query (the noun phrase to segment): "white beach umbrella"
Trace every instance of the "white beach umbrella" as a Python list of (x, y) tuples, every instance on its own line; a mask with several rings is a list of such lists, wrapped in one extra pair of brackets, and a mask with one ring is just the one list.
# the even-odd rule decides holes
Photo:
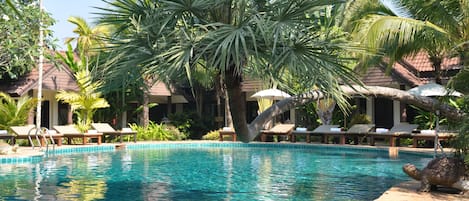
[[(434, 83), (430, 83), (413, 88), (407, 91), (413, 95), (432, 97), (453, 96), (458, 97), (463, 96), (463, 94), (459, 92), (455, 91), (451, 91), (449, 90), (445, 87), (441, 85)], [(443, 150), (441, 146), (442, 145), (438, 142), (439, 120), (439, 110), (436, 110), (436, 115), (435, 132), (434, 153), (434, 157), (436, 157), (438, 147), (440, 147), (443, 153)]]
[(408, 92), (414, 95), (425, 96), (429, 97), (448, 96), (452, 96), (461, 97), (463, 94), (459, 92), (455, 91), (451, 91), (444, 87), (444, 86), (434, 83), (429, 83), (427, 84), (412, 88), (413, 89), (408, 90)]
[(286, 98), (291, 97), (289, 94), (278, 89), (265, 89), (267, 90), (262, 90), (257, 92), (250, 97), (258, 99), (262, 98), (274, 100), (282, 100)]

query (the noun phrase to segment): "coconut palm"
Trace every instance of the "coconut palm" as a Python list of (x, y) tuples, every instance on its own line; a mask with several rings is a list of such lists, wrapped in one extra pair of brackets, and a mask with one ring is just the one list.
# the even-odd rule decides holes
[(26, 122), (30, 112), (36, 106), (37, 99), (31, 98), (27, 96), (23, 96), (16, 100), (11, 97), (7, 94), (0, 92), (0, 129), (5, 130), (12, 126), (24, 125)]
[(93, 27), (88, 24), (82, 17), (73, 16), (68, 18), (68, 21), (77, 27), (72, 31), (79, 36), (75, 37), (70, 37), (65, 40), (65, 44), (68, 44), (76, 40), (76, 51), (85, 54), (86, 56), (90, 56), (96, 53), (98, 49), (105, 46), (105, 42), (104, 38), (108, 37), (109, 33), (110, 33), (109, 26), (99, 25), (99, 24)]
[[(108, 72), (130, 72), (129, 68), (137, 68), (146, 73), (160, 78), (165, 77), (179, 76), (183, 73), (190, 77), (191, 69), (200, 64), (219, 73), (225, 83), (235, 129), (241, 141), (251, 141), (257, 134), (256, 130), (248, 126), (246, 119), (246, 111), (241, 84), (248, 67), (260, 68), (271, 74), (274, 79), (287, 72), (293, 76), (301, 77), (305, 88), (316, 86), (324, 92), (329, 94), (341, 103), (346, 103), (339, 88), (337, 80), (347, 83), (358, 82), (351, 70), (342, 64), (343, 60), (338, 54), (346, 47), (351, 47), (342, 41), (335, 41), (321, 35), (316, 20), (325, 7), (335, 6), (339, 1), (303, 0), (297, 1), (197, 0), (153, 1), (116, 0), (108, 3), (107, 7), (102, 9), (100, 22), (112, 24), (116, 31), (112, 50), (115, 54)], [(336, 79), (322, 79), (327, 76), (333, 77)]]
[[(355, 1), (349, 5), (348, 13), (350, 14), (347, 25), (354, 28), (354, 38), (364, 44), (373, 49), (380, 51), (389, 59), (388, 63), (391, 65), (396, 61), (408, 55), (414, 55), (421, 51), (425, 51), (429, 56), (435, 71), (435, 79), (437, 83), (441, 83), (441, 64), (444, 58), (452, 56), (456, 53), (465, 61), (468, 45), (457, 46), (464, 41), (468, 41), (469, 35), (467, 29), (469, 22), (469, 1), (465, 0), (432, 1), (422, 0), (404, 0), (400, 1), (388, 0), (361, 0)], [(376, 62), (376, 58), (371, 60)]]
[(91, 124), (93, 120), (93, 116), (97, 109), (109, 107), (108, 103), (105, 99), (101, 97), (101, 93), (95, 91), (99, 88), (100, 84), (99, 82), (92, 82), (90, 72), (86, 70), (82, 70), (75, 73), (75, 78), (77, 79), (77, 83), (79, 87), (79, 92), (74, 92), (60, 91), (56, 96), (57, 100), (60, 100), (71, 105), (71, 109), (77, 114), (78, 123), (77, 125), (79, 129), (83, 132), (89, 129)]

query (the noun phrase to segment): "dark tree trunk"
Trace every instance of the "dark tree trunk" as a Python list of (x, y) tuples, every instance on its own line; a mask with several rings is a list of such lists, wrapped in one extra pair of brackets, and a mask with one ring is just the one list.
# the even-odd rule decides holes
[(232, 127), (233, 127), (233, 120), (232, 118), (230, 106), (228, 94), (227, 90), (225, 88), (225, 100), (224, 98), (225, 102), (225, 119), (226, 117), (225, 122), (225, 126)]
[(221, 118), (222, 116), (221, 99), (223, 95), (222, 92), (223, 94), (222, 85), (223, 87), (222, 80), (220, 75), (219, 73), (216, 77), (215, 84), (214, 83), (216, 94), (216, 104), (217, 112), (216, 110), (217, 117), (216, 119), (217, 127), (221, 127), (223, 126), (223, 122)]
[(200, 117), (202, 117), (203, 112), (204, 96), (204, 90), (201, 86), (197, 86), (195, 90), (195, 94), (196, 107), (197, 115)]
[(241, 74), (234, 72), (234, 66), (225, 72), (225, 83), (227, 87), (228, 96), (230, 109), (231, 109), (231, 114), (233, 121), (234, 128), (238, 136), (239, 141), (248, 142), (253, 139), (248, 138), (249, 134), (247, 121), (246, 116), (246, 108), (244, 95), (241, 89), (241, 85), (242, 79)]
[(140, 122), (143, 127), (147, 127), (149, 123), (149, 94), (148, 92), (144, 92), (143, 96), (142, 109), (141, 117)]
[(435, 81), (436, 83), (441, 85), (442, 83), (441, 76), (441, 68), (442, 58), (437, 56), (430, 56), (430, 58), (429, 58), (432, 63), (433, 69), (434, 69), (434, 73)]

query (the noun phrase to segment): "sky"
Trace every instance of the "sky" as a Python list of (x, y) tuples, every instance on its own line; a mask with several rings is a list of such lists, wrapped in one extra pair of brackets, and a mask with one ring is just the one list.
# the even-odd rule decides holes
[(59, 49), (64, 49), (65, 45), (64, 44), (65, 38), (77, 36), (73, 33), (74, 25), (66, 20), (71, 16), (78, 16), (84, 18), (88, 23), (88, 24), (92, 25), (95, 17), (97, 16), (91, 13), (99, 12), (99, 10), (92, 7), (105, 7), (106, 5), (103, 1), (99, 0), (43, 0), (43, 5), (46, 11), (49, 12), (56, 21), (55, 25), (51, 27), (54, 33), (54, 37), (58, 39), (57, 45)]

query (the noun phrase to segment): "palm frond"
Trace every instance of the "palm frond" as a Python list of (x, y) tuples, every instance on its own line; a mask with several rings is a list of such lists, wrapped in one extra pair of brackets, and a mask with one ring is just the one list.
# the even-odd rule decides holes
[(9, 129), (10, 126), (24, 125), (26, 122), (30, 112), (36, 105), (38, 99), (31, 98), (27, 96), (21, 97), (16, 100), (4, 93), (0, 93), (0, 129)]

